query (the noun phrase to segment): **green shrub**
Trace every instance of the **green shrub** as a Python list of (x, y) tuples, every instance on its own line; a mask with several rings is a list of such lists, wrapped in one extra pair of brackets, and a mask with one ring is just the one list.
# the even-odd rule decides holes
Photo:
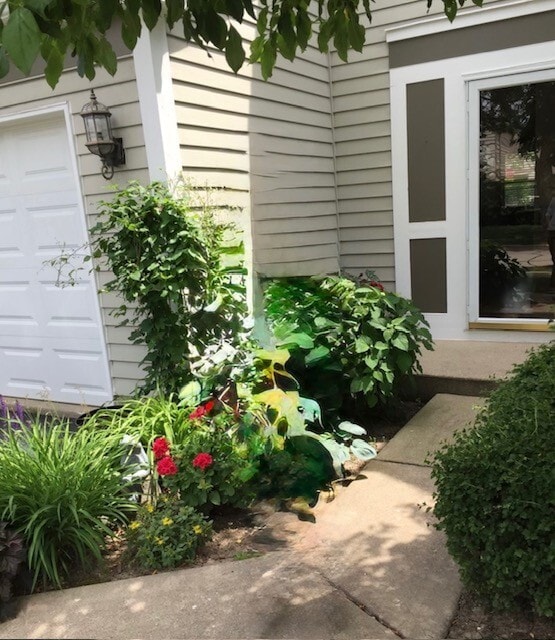
[(130, 310), (134, 327), (130, 341), (146, 346), (147, 352), (144, 362), (146, 374), (142, 387), (144, 393), (156, 390), (169, 394), (189, 380), (191, 363), (211, 345), (240, 342), (246, 313), (246, 292), (243, 278), (244, 270), (237, 260), (242, 245), (229, 246), (228, 236), (233, 234), (232, 226), (216, 222), (211, 205), (189, 186), (171, 189), (167, 185), (155, 182), (145, 187), (133, 181), (127, 188), (119, 191), (111, 201), (100, 203), (100, 221), (91, 229), (95, 258), (104, 257), (114, 277), (103, 289), (121, 294), (125, 303), (115, 310), (115, 316), (123, 316)]
[(431, 338), (425, 318), (410, 301), (394, 293), (384, 291), (381, 285), (374, 281), (359, 283), (344, 277), (328, 277), (323, 279), (305, 278), (274, 280), (267, 285), (265, 292), (267, 318), (280, 343), (288, 348), (292, 356), (289, 368), (298, 381), (305, 395), (315, 398), (326, 412), (337, 412), (349, 396), (363, 398), (367, 407), (389, 403), (397, 392), (402, 378), (420, 370), (418, 359), (422, 347), (432, 349)]
[(434, 512), (438, 520), (438, 527), (446, 532), (449, 551), (459, 565), (463, 581), (494, 607), (504, 609), (519, 605), (532, 608), (540, 614), (550, 616), (555, 614), (555, 520), (553, 516), (555, 476), (555, 341), (534, 351), (523, 364), (515, 367), (513, 375), (501, 383), (479, 415), (473, 428), (457, 433), (453, 444), (444, 446), (435, 456), (432, 473), (437, 491)]
[(247, 482), (256, 474), (256, 466), (250, 458), (248, 447), (229, 432), (227, 414), (223, 413), (212, 417), (206, 416), (194, 419), (189, 431), (182, 433), (180, 438), (168, 444), (169, 449), (166, 455), (156, 455), (155, 449), (156, 469), (160, 484), (179, 498), (184, 505), (195, 507), (207, 512), (214, 506), (226, 505), (245, 506), (254, 496)]
[(4, 440), (0, 442), (0, 519), (8, 522), (15, 531), (22, 534), (25, 542), (29, 567), (34, 573), (35, 582), (40, 576), (60, 587), (63, 578), (78, 564), (87, 565), (93, 558), (100, 559), (105, 537), (112, 534), (111, 526), (125, 522), (127, 514), (133, 507), (122, 483), (122, 462), (123, 452), (118, 439), (107, 433), (82, 430), (72, 433), (69, 422), (60, 420), (37, 420), (29, 426), (22, 426), (20, 430), (9, 432)]
[(212, 530), (210, 522), (194, 509), (180, 501), (163, 494), (155, 505), (148, 504), (140, 508), (137, 519), (129, 525), (127, 536), (130, 553), (141, 567), (151, 570), (176, 567), (194, 561), (198, 548), (206, 541), (210, 539)]

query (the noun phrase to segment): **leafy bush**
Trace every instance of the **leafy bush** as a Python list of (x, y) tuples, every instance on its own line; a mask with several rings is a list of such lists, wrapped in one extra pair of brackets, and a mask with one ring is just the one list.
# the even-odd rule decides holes
[(8, 433), (6, 439), (0, 443), (0, 519), (8, 521), (13, 529), (23, 536), (28, 552), (28, 565), (34, 573), (35, 582), (40, 577), (60, 586), (63, 579), (77, 563), (86, 564), (93, 558), (100, 559), (105, 537), (112, 534), (111, 525), (125, 522), (127, 514), (132, 507), (121, 478), (122, 451), (117, 439), (104, 432), (80, 430), (73, 434), (68, 421), (37, 419), (29, 425)]
[(195, 559), (198, 548), (211, 537), (211, 523), (194, 509), (180, 501), (163, 494), (155, 505), (148, 503), (140, 509), (137, 519), (129, 525), (127, 536), (130, 552), (138, 564), (146, 569), (153, 570), (164, 568), (172, 568), (191, 562)]
[(435, 512), (439, 528), (445, 531), (449, 551), (459, 565), (463, 581), (496, 608), (502, 609), (520, 605), (533, 608), (540, 614), (550, 616), (555, 615), (555, 521), (553, 517), (555, 453), (553, 429), (555, 422), (555, 341), (534, 351), (524, 363), (515, 367), (513, 375), (501, 383), (479, 415), (473, 428), (458, 433), (453, 444), (444, 447), (435, 456), (432, 473), (437, 485)]
[(481, 303), (496, 306), (506, 297), (515, 302), (522, 300), (522, 293), (517, 290), (517, 285), (527, 278), (527, 272), (517, 259), (511, 258), (503, 247), (493, 242), (486, 240), (480, 243), (480, 297)]
[(153, 442), (153, 452), (156, 463), (156, 470), (162, 486), (180, 499), (184, 505), (198, 508), (206, 512), (214, 506), (227, 504), (244, 507), (254, 496), (249, 489), (248, 481), (256, 474), (256, 467), (250, 459), (248, 447), (238, 441), (236, 437), (228, 432), (227, 417), (226, 412), (210, 418), (207, 411), (193, 419), (194, 424), (187, 433), (182, 433), (182, 437), (172, 443), (158, 439)]
[(246, 297), (242, 265), (230, 264), (229, 256), (241, 252), (241, 245), (230, 246), (224, 237), (232, 232), (231, 226), (217, 223), (209, 203), (198, 199), (190, 187), (172, 192), (168, 186), (155, 182), (146, 187), (134, 182), (116, 195), (112, 201), (101, 203), (99, 222), (91, 229), (95, 257), (104, 256), (115, 278), (105, 285), (105, 291), (119, 292), (125, 301), (114, 314), (122, 317), (130, 309), (135, 327), (130, 337), (131, 342), (147, 346), (147, 354), (144, 360), (146, 375), (142, 388), (145, 393), (157, 389), (164, 393), (170, 393), (186, 382), (190, 376), (190, 364), (211, 345), (240, 341), (246, 312)]
[(386, 292), (377, 281), (358, 283), (347, 278), (334, 276), (321, 279), (294, 278), (270, 281), (265, 290), (267, 318), (280, 344), (288, 348), (292, 356), (290, 368), (306, 395), (315, 398), (327, 412), (337, 412), (349, 395), (365, 399), (367, 407), (388, 403), (397, 391), (402, 377), (420, 370), (418, 358), (422, 347), (432, 349), (431, 337), (424, 317), (411, 302), (394, 293)]

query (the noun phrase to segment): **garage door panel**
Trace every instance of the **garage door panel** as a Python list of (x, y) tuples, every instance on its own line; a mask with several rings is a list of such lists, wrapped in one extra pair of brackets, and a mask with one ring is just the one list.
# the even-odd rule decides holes
[[(98, 348), (98, 340), (85, 341), (20, 337), (14, 337), (6, 344), (6, 339), (0, 339), (0, 383), (4, 394), (19, 397), (54, 399), (64, 397), (64, 401), (95, 404), (101, 404), (112, 399), (99, 374), (104, 364), (104, 352)], [(56, 379), (40, 374), (45, 371), (49, 372), (54, 370), (60, 372)]]
[[(86, 229), (70, 153), (63, 114), (59, 113), (46, 117), (26, 119), (23, 125), (0, 123), (0, 394), (20, 397), (45, 398), (56, 401), (101, 404), (111, 399), (111, 385), (94, 277), (84, 259), (88, 252)], [(69, 262), (62, 270), (47, 263), (63, 252), (72, 254)], [(67, 282), (70, 276), (75, 286), (58, 286)]]

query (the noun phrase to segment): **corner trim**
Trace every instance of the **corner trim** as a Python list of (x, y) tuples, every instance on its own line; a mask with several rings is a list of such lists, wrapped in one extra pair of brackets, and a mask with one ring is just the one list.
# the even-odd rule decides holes
[(150, 180), (175, 180), (182, 171), (182, 167), (169, 54), (164, 20), (160, 21), (151, 32), (143, 25), (142, 33), (133, 52), (138, 94)]

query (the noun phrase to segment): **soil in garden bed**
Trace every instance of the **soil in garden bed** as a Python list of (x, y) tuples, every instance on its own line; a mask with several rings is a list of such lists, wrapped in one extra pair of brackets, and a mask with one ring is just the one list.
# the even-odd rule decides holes
[(468, 592), (464, 592), (459, 603), (459, 607), (448, 634), (448, 639), (466, 640), (555, 640), (555, 620), (541, 617), (528, 613), (516, 611), (504, 612), (492, 612), (482, 605), (475, 596)]

